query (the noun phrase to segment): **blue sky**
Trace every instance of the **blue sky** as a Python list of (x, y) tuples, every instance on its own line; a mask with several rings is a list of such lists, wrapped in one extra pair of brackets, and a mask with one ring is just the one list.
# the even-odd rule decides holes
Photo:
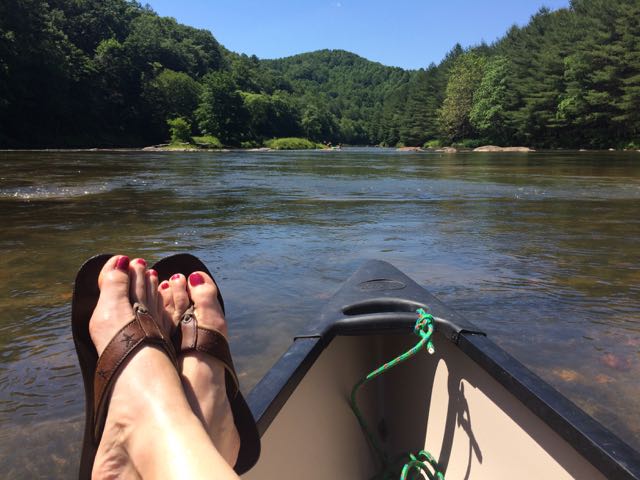
[(412, 68), (426, 67), (431, 62), (438, 63), (457, 41), (464, 46), (477, 44), (483, 40), (489, 43), (503, 35), (512, 24), (524, 25), (540, 7), (546, 6), (554, 10), (568, 6), (570, 0), (329, 0), (146, 0), (159, 15), (175, 17), (181, 23), (210, 30), (219, 42), (232, 51), (265, 58), (276, 58), (326, 48), (348, 50), (371, 60), (388, 65)]

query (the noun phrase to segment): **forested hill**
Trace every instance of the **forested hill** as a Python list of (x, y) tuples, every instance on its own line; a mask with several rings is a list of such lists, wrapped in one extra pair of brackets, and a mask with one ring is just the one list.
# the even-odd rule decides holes
[(274, 137), (303, 136), (313, 140), (358, 144), (414, 145), (459, 144), (471, 146), (481, 143), (543, 147), (640, 147), (640, 0), (573, 0), (570, 8), (556, 11), (541, 9), (525, 27), (513, 27), (496, 43), (463, 49), (456, 44), (441, 62), (416, 71), (387, 67), (342, 50), (324, 50), (277, 60), (264, 60), (230, 52), (218, 43), (211, 32), (182, 25), (128, 0), (5, 0), (0, 3), (0, 147), (60, 147), (139, 146), (162, 142), (170, 138), (167, 121), (177, 119), (194, 134), (214, 135), (227, 145), (257, 146)]
[[(318, 129), (316, 132), (304, 127), (304, 134), (312, 138), (323, 138), (351, 144), (370, 144), (379, 143), (380, 135), (380, 123), (384, 102), (392, 93), (406, 86), (414, 73), (398, 68), (384, 66), (343, 50), (322, 50), (316, 52), (306, 53), (276, 60), (264, 60), (264, 65), (282, 75), (292, 86), (294, 95), (301, 100), (305, 107), (303, 121), (305, 127), (309, 125)], [(317, 123), (311, 117), (318, 118)]]

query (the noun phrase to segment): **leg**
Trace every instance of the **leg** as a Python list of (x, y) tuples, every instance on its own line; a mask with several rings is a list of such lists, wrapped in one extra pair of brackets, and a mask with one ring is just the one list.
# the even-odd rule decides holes
[[(235, 465), (240, 445), (240, 441), (226, 393), (225, 378), (225, 370), (222, 363), (210, 355), (196, 351), (192, 351), (178, 356), (183, 387), (192, 409), (200, 419), (217, 449), (231, 466)], [(161, 284), (159, 289), (162, 299), (166, 319), (176, 325), (187, 308), (193, 303), (199, 326), (220, 332), (227, 336), (227, 325), (220, 305), (217, 299), (217, 288), (212, 279), (205, 272), (195, 272), (190, 275), (188, 281), (182, 274), (177, 274)]]
[[(212, 444), (199, 419), (194, 415), (186, 398), (178, 375), (173, 364), (164, 352), (154, 346), (144, 345), (132, 356), (118, 377), (113, 388), (102, 438), (95, 458), (93, 478), (211, 478), (238, 478)], [(91, 338), (100, 354), (114, 335), (133, 315), (131, 301), (138, 301), (146, 305), (156, 320), (162, 319), (158, 314), (157, 277), (153, 271), (147, 272), (144, 260), (136, 259), (130, 265), (127, 257), (115, 256), (106, 263), (99, 277), (100, 297), (89, 324)]]

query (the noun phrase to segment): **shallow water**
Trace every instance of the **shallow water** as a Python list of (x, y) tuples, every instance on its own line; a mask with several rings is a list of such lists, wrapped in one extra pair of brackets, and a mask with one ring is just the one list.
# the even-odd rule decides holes
[(388, 260), (485, 330), (499, 344), (640, 452), (640, 263), (640, 153), (417, 154), (378, 149), (344, 150), (340, 152), (292, 152), (164, 153), (130, 152), (0, 152), (0, 311), (0, 470), (15, 478), (75, 476), (83, 413), (83, 393), (69, 326), (71, 289), (75, 273), (85, 258), (100, 252), (119, 252), (153, 261), (174, 252), (190, 252), (200, 257), (215, 274), (224, 295), (231, 326), (231, 345), (245, 392), (249, 390), (286, 349), (291, 340), (337, 288), (368, 257)]

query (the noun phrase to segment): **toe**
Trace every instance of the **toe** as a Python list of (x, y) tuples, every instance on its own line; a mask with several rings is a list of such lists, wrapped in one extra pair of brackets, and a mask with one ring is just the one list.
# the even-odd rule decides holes
[(171, 324), (173, 329), (177, 324), (177, 320), (173, 320), (177, 317), (170, 281), (164, 280), (159, 284), (158, 291), (159, 301), (164, 320)]
[(136, 258), (130, 262), (130, 266), (129, 267), (131, 280), (130, 287), (130, 296), (133, 302), (138, 302), (148, 307), (147, 296), (147, 285), (146, 268), (147, 264), (145, 260), (141, 258)]
[(161, 305), (160, 296), (158, 292), (158, 285), (159, 281), (157, 272), (152, 269), (146, 271), (145, 275), (146, 277), (146, 290), (147, 306), (150, 310), (154, 318), (160, 318), (160, 313), (162, 312)]
[(178, 320), (189, 307), (191, 303), (187, 290), (186, 278), (181, 274), (175, 274), (170, 279), (171, 290), (172, 292), (175, 309), (174, 319), (177, 315)]
[(227, 328), (222, 308), (218, 300), (218, 290), (217, 286), (211, 277), (204, 272), (199, 271), (191, 273), (188, 283), (189, 295), (194, 305), (199, 322), (202, 326), (217, 329), (227, 336)]
[(110, 258), (103, 267), (99, 275), (98, 283), (101, 294), (101, 298), (108, 295), (128, 296), (130, 280), (129, 273), (129, 268), (130, 262), (128, 257), (123, 255), (117, 255)]
[(112, 257), (106, 262), (101, 271), (98, 280), (100, 291), (100, 296), (89, 323), (89, 332), (99, 354), (101, 353), (108, 342), (124, 323), (131, 319), (132, 309), (129, 300), (130, 281), (129, 258), (122, 255)]

